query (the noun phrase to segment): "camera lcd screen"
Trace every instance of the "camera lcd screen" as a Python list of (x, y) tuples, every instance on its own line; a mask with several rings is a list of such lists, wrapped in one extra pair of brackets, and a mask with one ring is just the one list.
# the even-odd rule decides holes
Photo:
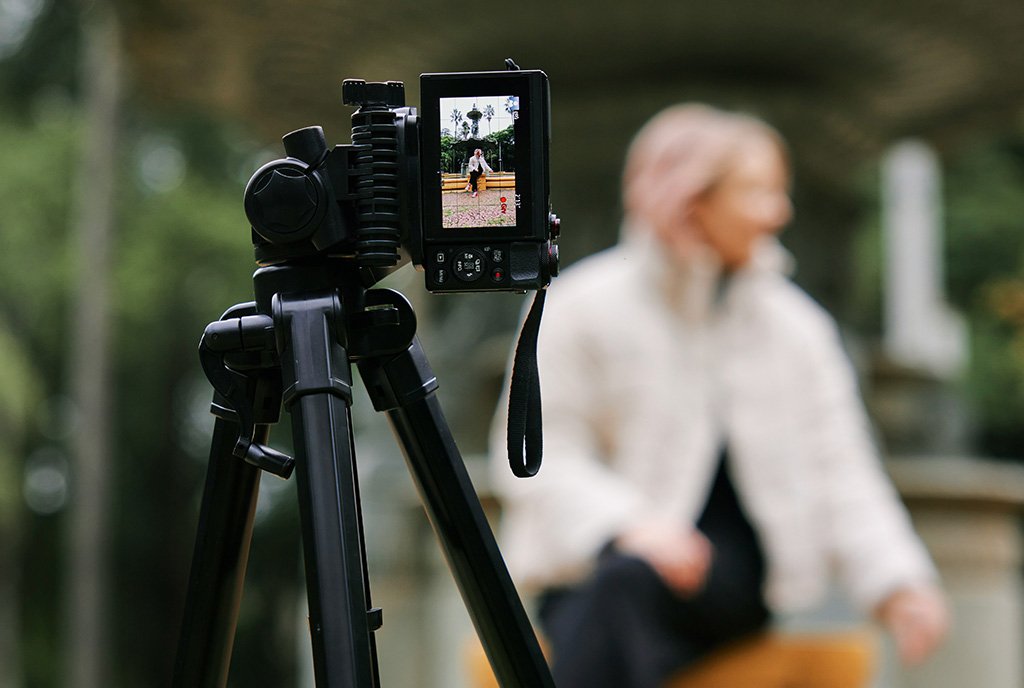
[(463, 97), (443, 97), (439, 99), (440, 116), (439, 120), (441, 223), (443, 229), (515, 227), (518, 196), (516, 184), (516, 126), (520, 112), (520, 98), (515, 95), (483, 95)]
[(547, 183), (549, 115), (547, 77), (538, 70), (421, 74), (420, 143), (420, 163), (423, 234), (426, 242), (451, 247), (467, 240), (487, 242), (485, 247), (496, 241), (547, 241), (548, 189)]

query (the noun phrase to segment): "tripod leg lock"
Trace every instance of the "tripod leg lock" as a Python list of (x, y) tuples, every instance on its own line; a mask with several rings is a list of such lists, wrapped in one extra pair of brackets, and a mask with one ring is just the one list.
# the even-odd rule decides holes
[[(257, 409), (280, 408), (280, 378), (276, 362), (276, 343), (273, 320), (268, 316), (258, 314), (229, 317), (230, 311), (222, 320), (212, 323), (207, 327), (200, 344), (200, 358), (203, 369), (217, 394), (214, 405), (220, 415), (225, 415), (228, 410), (240, 427), (240, 434), (232, 453), (252, 465), (286, 479), (291, 475), (295, 459), (254, 441), (256, 422), (268, 422), (268, 418), (257, 418)], [(225, 361), (229, 356), (232, 360), (231, 366)]]
[(249, 464), (285, 479), (289, 478), (294, 468), (295, 460), (291, 457), (267, 446), (258, 444), (250, 439), (240, 437), (232, 454), (244, 459)]

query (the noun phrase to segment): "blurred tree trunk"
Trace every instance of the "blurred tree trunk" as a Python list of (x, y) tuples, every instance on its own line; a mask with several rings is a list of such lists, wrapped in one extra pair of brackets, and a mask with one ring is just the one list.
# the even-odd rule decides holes
[(77, 288), (73, 312), (69, 375), (78, 416), (73, 437), (73, 502), (69, 522), (69, 579), (66, 584), (68, 598), (66, 686), (74, 688), (98, 688), (108, 685), (103, 674), (107, 650), (106, 595), (109, 495), (113, 462), (110, 456), (110, 310), (111, 237), (114, 220), (114, 194), (121, 72), (121, 48), (117, 18), (108, 3), (98, 0), (84, 3), (81, 72), (85, 128), (71, 220), (78, 247)]

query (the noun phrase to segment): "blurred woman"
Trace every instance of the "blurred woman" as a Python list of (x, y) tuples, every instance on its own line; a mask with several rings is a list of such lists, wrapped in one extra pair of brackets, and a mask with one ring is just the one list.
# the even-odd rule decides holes
[(835, 568), (855, 602), (878, 617), (894, 634), (901, 654), (910, 664), (924, 660), (946, 633), (947, 614), (934, 567), (880, 465), (851, 370), (832, 319), (785, 276), (789, 260), (774, 237), (791, 219), (787, 154), (779, 134), (757, 119), (700, 105), (680, 105), (660, 113), (639, 132), (629, 150), (623, 179), (624, 235), (620, 245), (574, 265), (552, 284), (538, 347), (545, 416), (545, 464), (537, 478), (500, 480), (504, 498), (503, 549), (516, 580), (540, 593), (540, 619), (552, 649), (554, 677), (559, 688), (659, 688), (667, 677), (719, 646), (768, 627), (774, 613), (802, 610), (819, 601)]

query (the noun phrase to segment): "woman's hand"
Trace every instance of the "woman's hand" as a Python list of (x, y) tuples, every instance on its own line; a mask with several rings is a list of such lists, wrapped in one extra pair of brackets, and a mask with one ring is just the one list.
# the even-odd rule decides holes
[(619, 551), (641, 558), (651, 565), (668, 586), (683, 598), (697, 593), (703, 586), (712, 562), (712, 545), (704, 535), (697, 529), (666, 521), (653, 520), (641, 523), (627, 530), (617, 538), (616, 545)]
[(921, 664), (942, 642), (948, 632), (950, 624), (949, 612), (942, 592), (935, 586), (930, 584), (903, 588), (891, 594), (877, 606), (876, 615), (894, 637), (902, 661), (907, 665), (914, 666)]

